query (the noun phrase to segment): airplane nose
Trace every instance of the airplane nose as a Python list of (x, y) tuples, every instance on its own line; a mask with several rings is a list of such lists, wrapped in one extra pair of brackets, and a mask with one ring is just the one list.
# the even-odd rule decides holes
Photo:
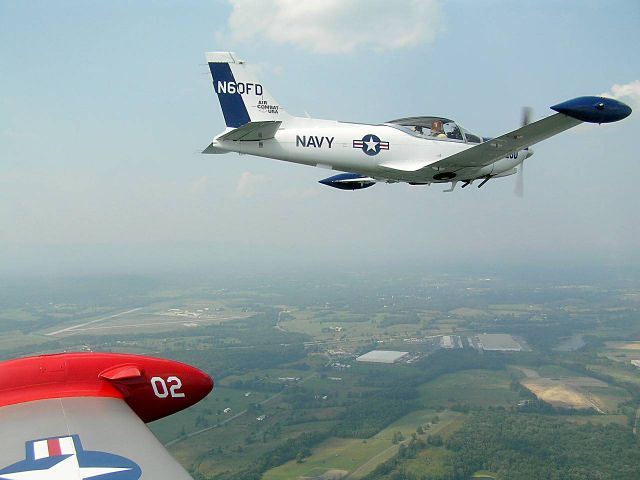
[(525, 159), (529, 158), (534, 155), (534, 150), (530, 148), (526, 148), (526, 155)]

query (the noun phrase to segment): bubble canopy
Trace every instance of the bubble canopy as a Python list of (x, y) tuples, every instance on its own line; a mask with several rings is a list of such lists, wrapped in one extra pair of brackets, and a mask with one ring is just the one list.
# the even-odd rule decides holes
[(482, 138), (465, 129), (452, 120), (443, 117), (427, 116), (421, 116), (419, 117), (410, 117), (393, 120), (385, 123), (385, 125), (392, 126), (415, 136), (438, 140), (471, 143), (482, 143)]

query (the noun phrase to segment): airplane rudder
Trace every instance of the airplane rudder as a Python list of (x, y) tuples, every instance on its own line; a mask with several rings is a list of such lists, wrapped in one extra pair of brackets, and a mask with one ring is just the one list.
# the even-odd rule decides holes
[(237, 87), (238, 83), (230, 66), (236, 62), (233, 52), (211, 52), (206, 54), (207, 61), (212, 78), (214, 90), (217, 94), (227, 127), (237, 128), (251, 121), (247, 108), (241, 93)]
[(215, 52), (207, 54), (207, 60), (212, 76), (214, 89), (218, 96), (223, 112), (227, 126), (236, 128), (250, 121), (282, 121), (287, 118), (287, 114), (282, 108), (271, 96), (261, 82), (258, 81), (252, 69), (244, 61), (240, 60), (232, 52)]

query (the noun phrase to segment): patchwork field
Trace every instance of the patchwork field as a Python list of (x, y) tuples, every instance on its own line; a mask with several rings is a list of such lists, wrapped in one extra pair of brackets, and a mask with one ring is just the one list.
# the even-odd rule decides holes
[[(263, 394), (246, 397), (242, 391), (232, 389), (217, 385), (215, 385), (215, 395), (209, 395), (195, 406), (172, 416), (154, 422), (150, 425), (151, 429), (161, 442), (165, 443), (175, 440), (180, 433), (188, 434), (222, 422), (234, 415), (245, 410), (251, 404), (265, 399)], [(227, 413), (223, 413), (226, 408), (232, 409)], [(250, 419), (254, 417), (248, 414)]]
[(571, 407), (578, 408), (593, 408), (602, 413), (602, 404), (596, 400), (568, 385), (558, 381), (549, 379), (525, 380), (521, 383), (530, 390), (539, 398), (555, 406)]
[(15, 325), (15, 322), (28, 322), (36, 320), (38, 317), (31, 312), (27, 311), (23, 309), (15, 308), (9, 308), (7, 309), (0, 309), (0, 324), (5, 323)]
[(4, 331), (0, 336), (0, 351), (3, 357), (5, 352), (18, 348), (36, 345), (45, 341), (46, 340), (39, 336), (25, 334), (20, 331)]
[[(605, 347), (600, 353), (609, 359), (622, 364), (631, 365), (631, 361), (636, 360), (640, 360), (640, 341), (624, 342), (615, 342), (611, 341), (609, 342), (605, 342)], [(640, 369), (638, 369), (638, 373), (640, 376)]]
[(606, 342), (607, 347), (615, 349), (628, 350), (632, 350), (640, 352), (640, 341), (634, 341), (630, 342)]
[(613, 387), (602, 381), (591, 377), (578, 376), (567, 370), (554, 366), (544, 366), (536, 370), (524, 367), (516, 367), (527, 377), (520, 382), (539, 398), (555, 406), (587, 409), (592, 408), (603, 414), (611, 411), (628, 398), (628, 393), (621, 388)]
[(487, 370), (467, 370), (458, 373), (444, 375), (433, 381), (427, 383), (420, 388), (421, 398), (425, 406), (435, 408), (460, 403), (487, 407), (500, 405), (504, 406), (515, 405), (519, 398), (517, 393), (510, 388), (512, 377), (510, 372), (506, 370), (493, 371)]
[[(338, 472), (348, 472), (350, 480), (361, 478), (370, 472), (379, 464), (394, 456), (397, 452), (399, 445), (392, 442), (394, 433), (401, 432), (405, 439), (410, 438), (419, 426), (423, 426), (427, 434), (441, 433), (463, 415), (455, 412), (447, 411), (436, 414), (435, 410), (420, 410), (409, 414), (372, 437), (368, 439), (345, 439), (331, 438), (313, 449), (313, 454), (302, 463), (292, 461), (271, 470), (263, 476), (263, 480), (286, 480), (312, 478), (321, 478), (326, 475), (329, 479)], [(438, 422), (434, 424), (430, 423), (437, 414)]]
[(640, 368), (636, 367), (629, 367), (618, 364), (619, 366), (590, 365), (589, 368), (597, 372), (609, 375), (620, 381), (636, 384), (640, 384)]

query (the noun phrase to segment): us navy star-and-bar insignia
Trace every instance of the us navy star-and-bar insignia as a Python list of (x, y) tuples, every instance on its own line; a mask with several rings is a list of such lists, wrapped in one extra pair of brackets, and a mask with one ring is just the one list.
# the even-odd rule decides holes
[(139, 480), (142, 473), (140, 467), (133, 461), (121, 456), (104, 452), (84, 450), (78, 435), (71, 435), (30, 441), (26, 442), (26, 459), (0, 470), (0, 480), (60, 480), (81, 479), (112, 480)]
[(353, 148), (357, 148), (362, 150), (366, 155), (372, 156), (376, 155), (382, 150), (389, 150), (389, 142), (381, 141), (379, 137), (375, 135), (371, 134), (367, 134), (360, 140), (353, 140)]

